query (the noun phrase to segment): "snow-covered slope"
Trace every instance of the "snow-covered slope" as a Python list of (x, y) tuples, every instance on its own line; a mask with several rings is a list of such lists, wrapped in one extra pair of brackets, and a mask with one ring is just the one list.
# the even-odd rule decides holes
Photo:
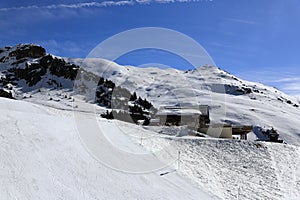
[[(150, 199), (279, 199), (300, 199), (300, 135), (299, 100), (282, 93), (275, 88), (252, 82), (242, 80), (216, 67), (206, 66), (192, 70), (182, 71), (174, 69), (140, 68), (129, 66), (122, 66), (110, 61), (99, 59), (79, 59), (61, 58), (46, 54), (45, 48), (34, 45), (20, 45), (13, 47), (0, 48), (0, 96), (23, 100), (12, 100), (0, 98), (0, 178), (0, 199)], [(212, 123), (230, 123), (234, 125), (254, 125), (256, 130), (262, 127), (278, 129), (281, 138), (288, 144), (278, 144), (250, 141), (226, 140), (186, 136), (185, 127), (144, 127), (115, 120), (107, 120), (98, 116), (104, 112), (105, 108), (87, 103), (74, 96), (73, 88), (74, 82), (85, 88), (96, 88), (97, 80), (100, 76), (106, 78), (100, 86), (99, 100), (108, 106), (116, 85), (129, 89), (120, 93), (129, 95), (133, 92), (149, 101), (157, 108), (162, 105), (179, 104), (206, 104), (210, 106), (210, 116)], [(143, 160), (135, 159), (114, 152), (103, 143), (104, 136), (110, 139), (118, 149), (139, 154), (148, 153), (149, 157)], [(133, 174), (121, 172), (133, 168), (146, 170), (156, 163), (168, 165), (164, 168), (147, 173)], [(103, 165), (91, 150), (95, 150), (107, 159), (108, 163), (116, 164), (119, 171)], [(99, 130), (102, 134), (100, 139), (86, 143), (84, 134), (97, 134)], [(76, 77), (80, 65), (90, 72)], [(96, 119), (100, 129), (94, 129), (89, 123), (91, 119)], [(260, 138), (259, 131), (250, 135), (252, 140)], [(91, 91), (91, 100), (94, 100), (95, 91)], [(85, 125), (80, 133), (79, 122)], [(120, 100), (129, 103), (121, 94)], [(86, 107), (94, 107), (89, 111)]]
[[(180, 176), (176, 173), (171, 174), (167, 177), (161, 177), (159, 171), (150, 173), (140, 174), (133, 174), (116, 171), (103, 165), (95, 160), (83, 145), (77, 132), (72, 112), (54, 109), (52, 108), (26, 102), (0, 98), (0, 108), (1, 112), (0, 119), (0, 175), (1, 179), (0, 184), (0, 199), (6, 200), (19, 199), (59, 199), (70, 200), (79, 199), (83, 200), (100, 199), (214, 199), (195, 186), (187, 179)], [(141, 147), (130, 140), (123, 140), (123, 145), (138, 152)], [(120, 132), (115, 132), (114, 135), (122, 137), (129, 137)], [(88, 117), (89, 113), (85, 113), (83, 117)], [(105, 124), (109, 122), (101, 120)], [(110, 152), (106, 152), (108, 157)]]
[[(92, 113), (86, 113), (78, 107), (75, 111), (70, 111), (39, 105), (39, 102), (32, 103), (0, 98), (0, 170), (0, 199), (88, 199), (207, 199), (265, 199), (269, 200), (284, 199), (295, 200), (300, 198), (300, 148), (294, 145), (228, 140), (206, 139), (188, 136), (180, 137), (158, 134), (140, 126), (115, 120), (107, 120), (96, 116)], [(105, 130), (107, 136), (115, 140), (112, 142), (125, 151), (137, 153), (153, 152), (153, 159), (163, 161), (166, 155), (176, 155), (180, 151), (179, 162), (171, 163), (166, 168), (149, 173), (132, 174), (114, 170), (97, 161), (84, 144), (78, 132), (74, 117), (74, 114), (87, 120), (97, 118), (101, 130)], [(125, 158), (120, 158), (120, 169), (127, 164)], [(108, 151), (104, 153), (108, 158), (114, 156)], [(163, 155), (157, 152), (163, 149), (168, 153)], [(78, 105), (88, 105), (83, 102)], [(139, 161), (134, 164), (139, 165)]]
[[(32, 44), (20, 44), (15, 46), (0, 48), (0, 97), (20, 99), (31, 98), (42, 100), (46, 97), (50, 101), (54, 101), (67, 103), (66, 99), (73, 101), (72, 95), (80, 93), (82, 98), (89, 102), (98, 104), (99, 106), (121, 110), (125, 110), (131, 113), (132, 118), (135, 122), (139, 120), (149, 121), (149, 115), (156, 110), (152, 109), (152, 104), (145, 99), (140, 98), (126, 89), (118, 86), (112, 81), (88, 72), (79, 66), (65, 61), (64, 59), (46, 53), (45, 49), (40, 46)], [(61, 98), (62, 92), (64, 98)], [(75, 77), (77, 81), (75, 83)]]
[(158, 108), (162, 105), (167, 105), (179, 103), (197, 103), (209, 105), (210, 109), (211, 119), (213, 123), (230, 123), (234, 125), (251, 125), (264, 128), (269, 128), (273, 127), (278, 130), (281, 138), (286, 142), (292, 144), (300, 145), (300, 131), (299, 102), (296, 98), (289, 96), (274, 88), (258, 83), (242, 80), (216, 67), (206, 66), (192, 70), (184, 71), (174, 69), (144, 68), (138, 68), (130, 66), (121, 66), (115, 63), (100, 59), (66, 59), (70, 62), (76, 63), (82, 66), (89, 71), (99, 74), (132, 91), (136, 91), (138, 95), (148, 99)]
[[(279, 91), (275, 88), (258, 83), (254, 83), (242, 80), (216, 67), (206, 66), (192, 70), (182, 71), (174, 69), (142, 68), (138, 68), (130, 66), (121, 66), (113, 62), (101, 59), (80, 59), (60, 58), (50, 55), (46, 55), (45, 49), (36, 45), (19, 45), (12, 47), (5, 47), (0, 49), (0, 76), (1, 80), (0, 91), (0, 96), (23, 98), (26, 97), (46, 98), (63, 102), (61, 98), (50, 95), (54, 93), (58, 93), (62, 94), (72, 101), (72, 91), (75, 79), (85, 88), (91, 88), (92, 82), (76, 76), (79, 66), (101, 77), (107, 78), (117, 85), (126, 88), (131, 92), (135, 91), (137, 95), (148, 99), (156, 108), (168, 104), (187, 103), (191, 104), (196, 103), (210, 105), (210, 117), (212, 123), (229, 123), (235, 125), (251, 125), (258, 128), (254, 129), (257, 130), (264, 128), (269, 129), (273, 127), (278, 130), (281, 138), (286, 142), (292, 144), (300, 145), (300, 131), (298, 127), (300, 123), (299, 110), (299, 100), (289, 96)], [(259, 131), (254, 133), (252, 139), (263, 139)], [(110, 91), (103, 96), (111, 96)], [(91, 80), (96, 77), (91, 74), (85, 75), (92, 75)], [(41, 96), (40, 91), (46, 91)], [(95, 98), (92, 93), (92, 101)], [(104, 88), (108, 91), (111, 88)], [(48, 87), (48, 91), (44, 90)]]
[(148, 151), (158, 152), (162, 150), (167, 150), (170, 155), (176, 155), (180, 150), (180, 163), (179, 170), (182, 175), (190, 179), (201, 188), (205, 191), (211, 192), (222, 199), (264, 199), (268, 200), (283, 199), (287, 199), (296, 200), (300, 198), (300, 149), (298, 146), (263, 142), (255, 142), (234, 140), (212, 139), (208, 139), (188, 136), (184, 137), (177, 137), (165, 135), (155, 135), (141, 127), (135, 127), (123, 122), (117, 122), (118, 127), (125, 133), (132, 136), (138, 142), (140, 142), (140, 136), (142, 133), (144, 138), (142, 144)]

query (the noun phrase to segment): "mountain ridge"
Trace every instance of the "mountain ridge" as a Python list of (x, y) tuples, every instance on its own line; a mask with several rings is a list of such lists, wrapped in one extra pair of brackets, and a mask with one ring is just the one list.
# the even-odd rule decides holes
[[(1, 90), (5, 92), (21, 99), (25, 96), (33, 96), (41, 88), (48, 88), (50, 90), (64, 90), (68, 97), (73, 95), (74, 81), (78, 83), (83, 79), (74, 74), (81, 68), (90, 75), (94, 74), (98, 77), (113, 81), (116, 86), (120, 86), (127, 89), (131, 93), (136, 92), (137, 95), (149, 100), (158, 109), (161, 105), (181, 103), (204, 104), (210, 106), (211, 119), (213, 123), (229, 123), (235, 125), (249, 125), (269, 128), (273, 127), (278, 130), (285, 141), (294, 144), (300, 144), (300, 134), (296, 125), (300, 123), (298, 115), (299, 109), (299, 103), (296, 99), (285, 94), (275, 88), (258, 83), (243, 80), (219, 68), (211, 66), (206, 66), (184, 71), (171, 68), (162, 70), (158, 68), (138, 68), (131, 66), (121, 66), (111, 61), (90, 58), (84, 59), (62, 58), (47, 54), (41, 46), (30, 44), (22, 44), (12, 47), (5, 47), (0, 49)], [(34, 73), (25, 75), (25, 84), (23, 79), (18, 80), (15, 85), (12, 84), (16, 79), (15, 75), (21, 76), (25, 74), (20, 71), (32, 67), (29, 71)], [(83, 80), (84, 87), (89, 87), (89, 84), (98, 84), (90, 79), (88, 80)], [(260, 133), (254, 133), (253, 136), (257, 137)], [(54, 59), (55, 66), (52, 65)], [(50, 71), (50, 75), (46, 73)], [(37, 77), (33, 76), (37, 73)]]
[(84, 65), (90, 71), (101, 74), (105, 77), (108, 77), (115, 82), (145, 98), (149, 99), (156, 107), (173, 104), (189, 102), (197, 104), (202, 104), (209, 105), (212, 123), (227, 123), (235, 125), (251, 125), (255, 128), (251, 135), (252, 139), (260, 139), (264, 141), (261, 130), (276, 129), (280, 134), (285, 142), (299, 145), (300, 132), (296, 125), (300, 123), (298, 114), (299, 110), (299, 103), (297, 99), (285, 94), (272, 86), (268, 86), (258, 83), (243, 80), (222, 70), (217, 67), (206, 66), (192, 70), (187, 70), (183, 71), (175, 69), (143, 68), (138, 68), (131, 66), (122, 66), (102, 59), (89, 58), (85, 59), (68, 59), (69, 62), (80, 63)]

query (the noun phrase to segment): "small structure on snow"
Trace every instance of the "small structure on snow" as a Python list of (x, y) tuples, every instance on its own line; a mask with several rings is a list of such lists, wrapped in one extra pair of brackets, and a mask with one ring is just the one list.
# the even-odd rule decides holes
[(152, 125), (180, 126), (186, 125), (189, 129), (195, 130), (201, 133), (203, 133), (213, 137), (224, 138), (232, 138), (233, 135), (240, 135), (240, 139), (247, 140), (247, 134), (252, 131), (253, 127), (251, 126), (234, 126), (234, 127), (230, 124), (210, 124), (209, 109), (208, 105), (175, 105), (171, 106), (161, 106), (156, 115), (157, 119), (152, 119), (150, 123)]
[(159, 121), (159, 125), (168, 125), (166, 126), (178, 125), (176, 126), (186, 125), (190, 128), (196, 130), (199, 128), (200, 124), (206, 124), (210, 122), (209, 117), (209, 108), (207, 105), (185, 106), (176, 105), (174, 106), (161, 106), (157, 113), (156, 112), (156, 117), (158, 117)]

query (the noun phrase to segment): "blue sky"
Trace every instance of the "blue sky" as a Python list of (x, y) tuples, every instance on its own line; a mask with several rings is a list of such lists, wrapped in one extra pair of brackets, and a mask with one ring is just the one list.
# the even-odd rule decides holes
[[(201, 44), (211, 56), (218, 66), (242, 78), (275, 86), (289, 94), (300, 96), (300, 53), (300, 0), (212, 0), (186, 1), (150, 0), (126, 0), (110, 2), (96, 0), (92, 1), (86, 0), (54, 0), (50, 1), (30, 0), (23, 1), (15, 0), (1, 0), (0, 5), (0, 46), (13, 45), (20, 43), (37, 43), (45, 47), (48, 52), (59, 56), (72, 57), (85, 57), (100, 42), (120, 32), (139, 27), (162, 27), (172, 29), (183, 33), (191, 37)], [(140, 65), (147, 63), (161, 63), (178, 68), (191, 68), (188, 64), (181, 59), (166, 52), (145, 50), (129, 53), (116, 61), (121, 64)]]

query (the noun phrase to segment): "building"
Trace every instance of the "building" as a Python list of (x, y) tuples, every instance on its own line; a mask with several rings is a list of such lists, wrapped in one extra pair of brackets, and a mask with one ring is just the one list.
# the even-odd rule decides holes
[(233, 138), (233, 135), (239, 135), (241, 140), (247, 140), (247, 134), (252, 131), (253, 127), (251, 126), (232, 126), (232, 124), (210, 124), (209, 109), (209, 105), (188, 105), (190, 106), (182, 105), (176, 105), (172, 106), (161, 106), (156, 115), (156, 119), (152, 120), (150, 123), (153, 125), (181, 126), (187, 125), (189, 129), (195, 130), (201, 133), (203, 133), (212, 137), (223, 138)]
[(204, 133), (212, 137), (221, 138), (232, 138), (232, 125), (230, 124), (215, 124), (211, 125), (207, 125), (199, 127), (198, 132)]
[(232, 133), (234, 135), (240, 135), (240, 139), (243, 140), (247, 140), (247, 134), (251, 132), (253, 130), (253, 126), (235, 126), (234, 128), (233, 126)]
[(180, 126), (181, 125), (186, 125), (190, 128), (196, 130), (202, 125), (207, 124), (210, 122), (209, 117), (209, 106), (205, 105), (198, 105), (184, 106), (177, 105), (173, 106), (161, 106), (157, 113), (156, 112), (156, 116), (159, 120), (159, 124), (161, 125), (165, 125), (169, 126), (174, 125)]

